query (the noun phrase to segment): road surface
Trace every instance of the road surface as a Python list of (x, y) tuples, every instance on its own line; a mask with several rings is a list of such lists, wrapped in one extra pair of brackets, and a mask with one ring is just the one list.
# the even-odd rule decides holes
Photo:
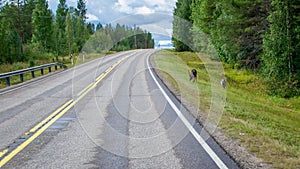
[(89, 62), (20, 88), (0, 94), (0, 156), (2, 168), (177, 168), (211, 168), (239, 168), (237, 164), (210, 138), (204, 141), (200, 135), (201, 127), (169, 91), (157, 77), (148, 60), (155, 50), (135, 50), (111, 55)]

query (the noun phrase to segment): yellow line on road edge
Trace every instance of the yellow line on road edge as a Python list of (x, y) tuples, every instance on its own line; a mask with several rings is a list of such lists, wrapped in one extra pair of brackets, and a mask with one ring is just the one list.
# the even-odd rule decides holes
[[(90, 85), (80, 92), (81, 93), (78, 98), (74, 101), (72, 99), (67, 102), (59, 108), (48, 117), (33, 128), (28, 132), (33, 132), (34, 134), (21, 144), (15, 149), (3, 158), (0, 162), (0, 168), (6, 164), (8, 162), (28, 145), (39, 136), (48, 128), (61, 117), (69, 110), (78, 102), (88, 93), (97, 86), (98, 83), (102, 80), (116, 67), (124, 60), (131, 56), (132, 55), (130, 55), (121, 59), (115, 63), (97, 78), (96, 82), (91, 83)], [(4, 155), (8, 152), (8, 148), (7, 150), (2, 151), (0, 155)]]

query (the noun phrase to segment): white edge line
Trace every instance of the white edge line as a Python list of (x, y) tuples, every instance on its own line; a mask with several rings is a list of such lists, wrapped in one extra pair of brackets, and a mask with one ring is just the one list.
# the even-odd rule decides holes
[(220, 169), (228, 169), (228, 168), (223, 162), (209, 146), (199, 134), (188, 121), (181, 112), (170, 98), (166, 93), (157, 80), (154, 75), (150, 67), (149, 63), (150, 55), (148, 55), (147, 62), (147, 66), (151, 75), (151, 76), (168, 102), (178, 116), (189, 130), (199, 143), (204, 149), (216, 164)]

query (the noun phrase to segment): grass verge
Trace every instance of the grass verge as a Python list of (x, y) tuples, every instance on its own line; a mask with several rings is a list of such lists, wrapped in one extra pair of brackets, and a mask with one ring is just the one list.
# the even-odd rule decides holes
[[(288, 99), (273, 97), (266, 94), (265, 88), (255, 74), (244, 70), (236, 70), (224, 64), (225, 74), (228, 83), (226, 91), (226, 103), (225, 110), (218, 124), (227, 135), (240, 140), (244, 147), (246, 148), (256, 156), (263, 159), (265, 163), (271, 164), (272, 168), (300, 168), (300, 97)], [(160, 70), (163, 77), (184, 97), (202, 110), (208, 116), (212, 105), (211, 100), (213, 96), (211, 89), (211, 84), (215, 85), (219, 85), (219, 81), (224, 75), (220, 74), (220, 63), (211, 61), (211, 62), (200, 60), (197, 54), (186, 52), (179, 53), (163, 50), (157, 53), (153, 58), (156, 68)], [(193, 68), (197, 69), (199, 75), (196, 83), (189, 82), (188, 71)]]

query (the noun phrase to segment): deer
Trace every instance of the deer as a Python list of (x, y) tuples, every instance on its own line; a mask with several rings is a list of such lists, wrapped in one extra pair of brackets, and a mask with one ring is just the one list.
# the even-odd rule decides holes
[(197, 79), (197, 70), (195, 69), (191, 69), (193, 70), (189, 71), (190, 81), (195, 82)]

